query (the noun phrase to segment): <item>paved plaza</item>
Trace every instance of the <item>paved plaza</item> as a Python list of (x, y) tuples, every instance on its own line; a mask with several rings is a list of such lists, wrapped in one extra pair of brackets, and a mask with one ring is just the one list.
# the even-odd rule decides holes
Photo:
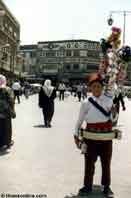
[[(76, 147), (73, 140), (73, 135), (72, 135), (78, 114), (80, 103), (76, 100), (78, 99), (71, 96), (65, 99), (65, 101), (60, 101), (56, 98), (55, 105), (55, 112), (52, 124), (52, 128), (43, 128), (43, 119), (41, 111), (38, 107), (38, 95), (33, 95), (27, 101), (22, 95), (22, 100), (21, 104), (16, 104), (16, 108), (17, 118), (13, 120), (13, 138), (15, 143), (10, 152), (5, 154), (0, 154), (0, 193), (11, 194), (43, 194), (43, 197), (56, 198), (65, 198), (69, 197), (72, 198), (77, 194), (78, 190), (83, 184), (83, 173), (84, 163), (83, 156)], [(131, 102), (126, 98), (126, 104), (127, 110), (120, 113), (119, 126), (123, 131), (123, 138), (119, 141), (114, 139), (114, 147), (112, 163), (112, 189), (114, 192), (116, 198), (131, 198), (131, 123)], [(96, 168), (94, 180), (94, 184), (99, 185), (100, 183), (101, 171), (99, 159), (96, 164)], [(93, 195), (92, 197), (103, 197), (101, 196)]]

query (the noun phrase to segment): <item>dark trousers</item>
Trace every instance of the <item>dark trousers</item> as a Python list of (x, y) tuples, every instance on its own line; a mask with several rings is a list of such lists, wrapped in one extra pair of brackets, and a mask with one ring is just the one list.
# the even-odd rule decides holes
[(18, 103), (20, 103), (20, 91), (18, 90), (14, 90), (14, 100), (17, 98)]
[(54, 105), (49, 106), (51, 107), (47, 107), (42, 109), (44, 120), (45, 126), (48, 126), (51, 122), (54, 112)]
[(5, 145), (9, 146), (11, 142), (12, 136), (12, 123), (10, 118), (6, 119), (4, 119), (0, 118), (0, 147), (4, 146)]
[(81, 100), (81, 92), (77, 92), (79, 103)]
[(84, 181), (84, 185), (88, 187), (88, 188), (92, 188), (93, 183), (93, 179), (95, 167), (95, 163), (97, 159), (98, 155), (100, 157), (102, 169), (102, 173), (101, 184), (105, 186), (109, 186), (111, 182), (111, 169), (110, 164), (111, 166), (112, 150), (112, 141), (99, 141), (89, 140), (85, 140), (85, 141), (87, 144), (87, 154), (85, 154), (85, 170)]
[(59, 100), (64, 100), (64, 90), (60, 90), (59, 96)]

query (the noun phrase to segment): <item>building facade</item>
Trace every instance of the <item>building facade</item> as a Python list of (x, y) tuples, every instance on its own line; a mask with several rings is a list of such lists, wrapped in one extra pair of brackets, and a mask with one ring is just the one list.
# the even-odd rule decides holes
[(29, 75), (33, 75), (37, 73), (37, 70), (38, 68), (36, 64), (37, 60), (37, 45), (22, 45), (24, 46), (20, 46), (20, 48), (19, 53), (22, 58), (23, 56), (22, 69), (22, 74), (24, 74), (24, 76)]
[(19, 69), (17, 66), (17, 53), (19, 45), (20, 37), (20, 26), (17, 20), (16, 19), (9, 10), (2, 0), (0, 0), (0, 72), (4, 74), (10, 78), (14, 76), (12, 75), (16, 75), (19, 74)]
[[(37, 45), (24, 45), (20, 47), (20, 51), (19, 53), (23, 56), (22, 71), (29, 79), (33, 77), (35, 82), (36, 77), (37, 79), (43, 79), (50, 78), (54, 81), (57, 82), (62, 81), (67, 82), (71, 82), (71, 84), (86, 80), (86, 78), (90, 73), (98, 71), (98, 67), (100, 62), (101, 49), (100, 48), (100, 43), (95, 41), (83, 40), (62, 40), (60, 41), (54, 41), (38, 42)], [(124, 84), (131, 85), (131, 63), (128, 64), (127, 73), (127, 77)]]
[(99, 42), (86, 40), (64, 40), (62, 41), (56, 41), (42, 42), (38, 42), (37, 57), (37, 61), (39, 69), (39, 71), (43, 77), (49, 77), (51, 76), (55, 78), (60, 81), (79, 81), (84, 80), (89, 73), (97, 71), (100, 59), (100, 46)]
[[(80, 81), (84, 80), (87, 76), (89, 74), (92, 72), (97, 72), (100, 59), (100, 46), (99, 42), (86, 40), (63, 40), (61, 41), (56, 41), (38, 42), (37, 45), (29, 45), (21, 46), (20, 49), (20, 53), (24, 53), (23, 54), (25, 61), (25, 70), (26, 70), (28, 74), (33, 74), (37, 76), (39, 78), (50, 78), (54, 81), (58, 81), (71, 82)], [(30, 67), (30, 72), (29, 70)]]

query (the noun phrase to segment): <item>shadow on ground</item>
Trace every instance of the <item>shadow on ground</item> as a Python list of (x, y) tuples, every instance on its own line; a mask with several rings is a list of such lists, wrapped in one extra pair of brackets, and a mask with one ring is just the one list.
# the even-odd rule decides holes
[(101, 190), (101, 186), (97, 185), (94, 185), (93, 187), (93, 191), (89, 194), (86, 196), (79, 196), (77, 193), (76, 195), (71, 193), (70, 195), (67, 195), (63, 198), (105, 198), (105, 197)]
[(46, 128), (45, 125), (34, 125), (36, 126), (32, 126), (35, 128)]

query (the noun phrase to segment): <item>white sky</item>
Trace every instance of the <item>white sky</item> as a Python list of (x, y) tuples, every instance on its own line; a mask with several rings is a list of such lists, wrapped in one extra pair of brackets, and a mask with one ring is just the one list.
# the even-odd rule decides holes
[[(57, 40), (70, 39), (85, 39), (98, 41), (102, 38), (105, 38), (109, 36), (111, 27), (107, 26), (107, 19), (109, 15), (110, 11), (114, 11), (122, 10), (131, 11), (131, 0), (70, 0), (3, 0), (7, 6), (20, 23), (21, 29), (21, 44), (35, 44), (39, 41)], [(131, 13), (126, 18), (126, 44), (131, 45)], [(120, 14), (113, 14), (114, 24), (112, 25), (123, 28), (123, 16)]]

